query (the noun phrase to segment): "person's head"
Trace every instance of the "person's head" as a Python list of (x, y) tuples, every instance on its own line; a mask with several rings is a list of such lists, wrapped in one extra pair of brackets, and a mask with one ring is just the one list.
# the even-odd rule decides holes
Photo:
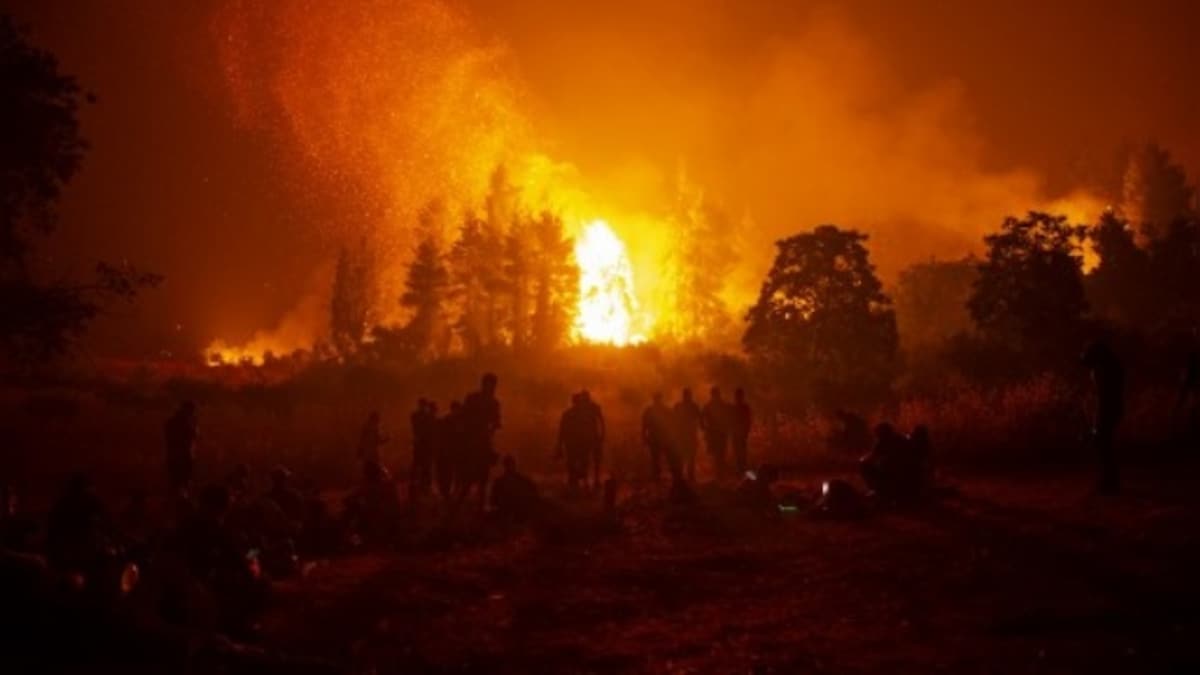
[(721, 400), (721, 392), (719, 387), (713, 386), (710, 390), (710, 399), (717, 401)]
[(654, 392), (652, 396), (652, 401), (655, 406), (659, 406), (663, 404), (663, 394), (660, 392)]
[(1082, 363), (1088, 367), (1095, 367), (1111, 360), (1113, 355), (1111, 349), (1106, 341), (1102, 338), (1097, 338), (1087, 344), (1081, 357)]
[(427, 402), (425, 398), (418, 398), (416, 406), (418, 411), (422, 411), (426, 410), (427, 406)]
[(452, 414), (457, 413), (461, 411), (462, 405), (461, 401), (457, 400), (452, 400), (449, 405), (449, 409)]
[(376, 410), (371, 410), (368, 416), (368, 423), (372, 425), (376, 425), (380, 423), (381, 419), (380, 411)]
[(889, 423), (885, 422), (881, 422), (875, 426), (874, 433), (877, 440), (888, 440), (894, 438), (896, 434), (894, 427)]
[(515, 473), (516, 469), (516, 459), (511, 455), (506, 455), (503, 460), (502, 464), (504, 472), (507, 474)]
[(490, 395), (495, 393), (498, 383), (498, 377), (493, 373), (489, 372), (484, 374), (481, 379), (481, 388), (483, 392)]
[(180, 413), (186, 416), (191, 416), (196, 414), (196, 403), (192, 400), (185, 400), (180, 404), (179, 411)]
[(577, 392), (571, 395), (570, 400), (572, 407), (576, 407), (580, 406), (583, 402), (582, 395)]
[(910, 439), (915, 443), (921, 445), (928, 445), (929, 441), (929, 433), (928, 429), (925, 425), (921, 424), (914, 427), (910, 435)]
[(591, 402), (591, 398), (590, 393), (585, 387), (579, 393), (582, 403), (587, 403)]
[(426, 400), (426, 409), (428, 413), (432, 415), (436, 415), (438, 411), (438, 406), (436, 402), (432, 400)]
[(743, 389), (739, 387), (739, 388), (735, 389), (734, 396), (736, 402), (741, 403), (745, 401), (745, 393)]
[(682, 391), (682, 400), (688, 402), (692, 401), (692, 393), (690, 388), (684, 388)]

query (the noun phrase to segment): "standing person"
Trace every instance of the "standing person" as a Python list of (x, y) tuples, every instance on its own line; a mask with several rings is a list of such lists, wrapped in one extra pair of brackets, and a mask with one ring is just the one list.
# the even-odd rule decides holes
[(449, 412), (436, 423), (434, 463), (438, 490), (443, 499), (449, 499), (455, 489), (458, 472), (462, 462), (462, 404), (455, 399), (449, 406)]
[(710, 391), (710, 398), (703, 408), (701, 414), (701, 425), (704, 435), (707, 449), (713, 461), (714, 471), (717, 478), (725, 477), (726, 471), (726, 464), (731, 426), (731, 414), (730, 407), (724, 400), (718, 387), (712, 387)]
[(701, 427), (702, 412), (693, 399), (690, 388), (683, 388), (681, 400), (674, 405), (673, 412), (674, 431), (673, 446), (677, 460), (686, 470), (687, 480), (695, 482), (695, 462), (698, 442), (697, 435)]
[(164, 428), (164, 437), (166, 449), (166, 461), (169, 493), (173, 496), (187, 497), (190, 489), (193, 478), (195, 459), (195, 445), (199, 437), (197, 412), (195, 403), (189, 400), (183, 402), (172, 416), (166, 422)]
[(414, 495), (425, 495), (431, 490), (433, 478), (434, 447), (437, 418), (436, 403), (422, 398), (418, 400), (416, 409), (410, 416), (412, 431), (412, 464), (411, 475), (412, 491)]
[(1124, 411), (1124, 370), (1120, 359), (1105, 342), (1097, 340), (1086, 347), (1082, 360), (1083, 364), (1090, 370), (1096, 391), (1096, 404), (1093, 435), (1099, 462), (1098, 492), (1104, 495), (1117, 495), (1120, 489), (1119, 468), (1116, 456), (1115, 435)]
[(590, 452), (588, 433), (588, 414), (581, 393), (572, 394), (570, 405), (561, 415), (556, 448), (556, 457), (565, 457), (566, 462), (568, 487), (572, 490), (577, 489), (581, 481), (586, 482)]
[(464, 454), (462, 467), (465, 473), (460, 484), (460, 498), (465, 498), (473, 486), (478, 489), (481, 510), (486, 504), (486, 494), (488, 489), (490, 468), (497, 458), (493, 445), (494, 435), (501, 427), (501, 406), (496, 394), (498, 379), (493, 373), (487, 373), (481, 379), (481, 389), (468, 395), (464, 402), (462, 412), (464, 443)]
[(582, 406), (585, 412), (587, 453), (591, 460), (592, 470), (592, 489), (599, 488), (602, 463), (603, 447), (606, 436), (606, 427), (601, 407), (592, 399), (589, 392), (585, 389), (580, 392)]
[(659, 482), (661, 475), (661, 464), (664, 454), (668, 455), (668, 461), (674, 475), (676, 463), (671, 456), (671, 410), (665, 405), (661, 392), (654, 392), (651, 404), (644, 410), (642, 418), (641, 437), (650, 454), (651, 466), (651, 475), (654, 481)]
[(735, 391), (735, 398), (733, 406), (733, 418), (732, 441), (738, 475), (744, 475), (748, 468), (748, 441), (753, 422), (753, 412), (746, 399), (744, 390), (738, 387)]
[(373, 410), (369, 414), (361, 432), (358, 448), (358, 458), (364, 462), (375, 462), (382, 466), (380, 448), (391, 439), (383, 433), (381, 422), (381, 415), (377, 410)]

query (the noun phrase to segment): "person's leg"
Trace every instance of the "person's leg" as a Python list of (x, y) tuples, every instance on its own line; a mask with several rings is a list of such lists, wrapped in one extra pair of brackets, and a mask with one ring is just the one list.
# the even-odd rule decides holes
[(657, 444), (651, 444), (648, 446), (651, 462), (651, 475), (652, 479), (655, 483), (659, 482), (661, 474), (661, 457), (662, 451)]

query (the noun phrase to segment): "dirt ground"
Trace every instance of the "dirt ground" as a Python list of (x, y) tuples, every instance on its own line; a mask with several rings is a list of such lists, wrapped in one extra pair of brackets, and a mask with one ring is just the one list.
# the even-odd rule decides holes
[[(400, 553), (353, 556), (319, 564), (305, 577), (281, 586), (278, 604), (265, 619), (266, 640), (273, 646), (349, 664), (354, 672), (397, 673), (1081, 673), (1200, 672), (1200, 492), (1193, 463), (1134, 469), (1120, 498), (1092, 497), (1087, 476), (954, 478), (958, 495), (921, 508), (878, 514), (859, 522), (827, 522), (794, 513), (764, 519), (731, 506), (728, 490), (708, 487), (697, 507), (668, 510), (658, 492), (626, 486), (616, 526), (600, 516), (598, 498), (570, 502), (554, 527), (501, 532), (470, 522), (431, 526)], [(796, 484), (811, 493), (817, 486), (813, 476)]]

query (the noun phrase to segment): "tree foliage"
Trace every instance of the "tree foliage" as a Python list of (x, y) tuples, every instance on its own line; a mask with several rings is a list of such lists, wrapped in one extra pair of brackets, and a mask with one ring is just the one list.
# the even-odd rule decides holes
[(935, 347), (955, 335), (971, 328), (971, 318), (966, 308), (977, 274), (977, 263), (972, 257), (958, 260), (944, 261), (935, 260), (914, 264), (900, 272), (895, 291), (895, 309), (900, 337), (908, 348)]
[(1151, 143), (1132, 154), (1123, 179), (1121, 209), (1124, 216), (1136, 229), (1143, 245), (1162, 237), (1173, 221), (1187, 215), (1191, 208), (1192, 192), (1183, 169), (1172, 161), (1169, 153), (1158, 145)]
[(368, 242), (364, 237), (355, 246), (343, 246), (340, 250), (335, 270), (330, 307), (330, 333), (335, 349), (344, 356), (355, 353), (364, 340), (371, 326), (372, 312), (374, 305), (374, 266)]
[(1085, 227), (1070, 225), (1065, 217), (1031, 211), (1024, 219), (1009, 217), (1003, 223), (999, 232), (985, 236), (986, 256), (978, 266), (979, 274), (968, 302), (968, 308), (977, 328), (987, 338), (1021, 353), (1029, 362), (1040, 362), (1044, 359), (1059, 360), (1065, 350), (1077, 350), (1082, 336), (1083, 320), (1088, 308), (1082, 280), (1082, 261), (1078, 251), (1088, 231)]
[(867, 235), (825, 224), (808, 233), (796, 235), (778, 242), (776, 259), (763, 284), (756, 304), (749, 310), (743, 344), (750, 357), (774, 379), (824, 403), (841, 404), (876, 396), (887, 388), (894, 373), (898, 344), (895, 316), (864, 246)]
[(28, 43), (26, 34), (7, 16), (0, 16), (0, 308), (0, 357), (2, 361), (27, 365), (65, 355), (112, 299), (132, 299), (139, 290), (159, 284), (162, 278), (124, 263), (117, 265), (97, 263), (93, 281), (78, 283), (41, 281), (27, 262), (34, 235), (50, 233), (56, 225), (56, 207), (63, 190), (80, 167), (88, 146), (80, 134), (77, 116), (82, 103), (92, 100), (73, 77), (61, 73), (55, 56)]

